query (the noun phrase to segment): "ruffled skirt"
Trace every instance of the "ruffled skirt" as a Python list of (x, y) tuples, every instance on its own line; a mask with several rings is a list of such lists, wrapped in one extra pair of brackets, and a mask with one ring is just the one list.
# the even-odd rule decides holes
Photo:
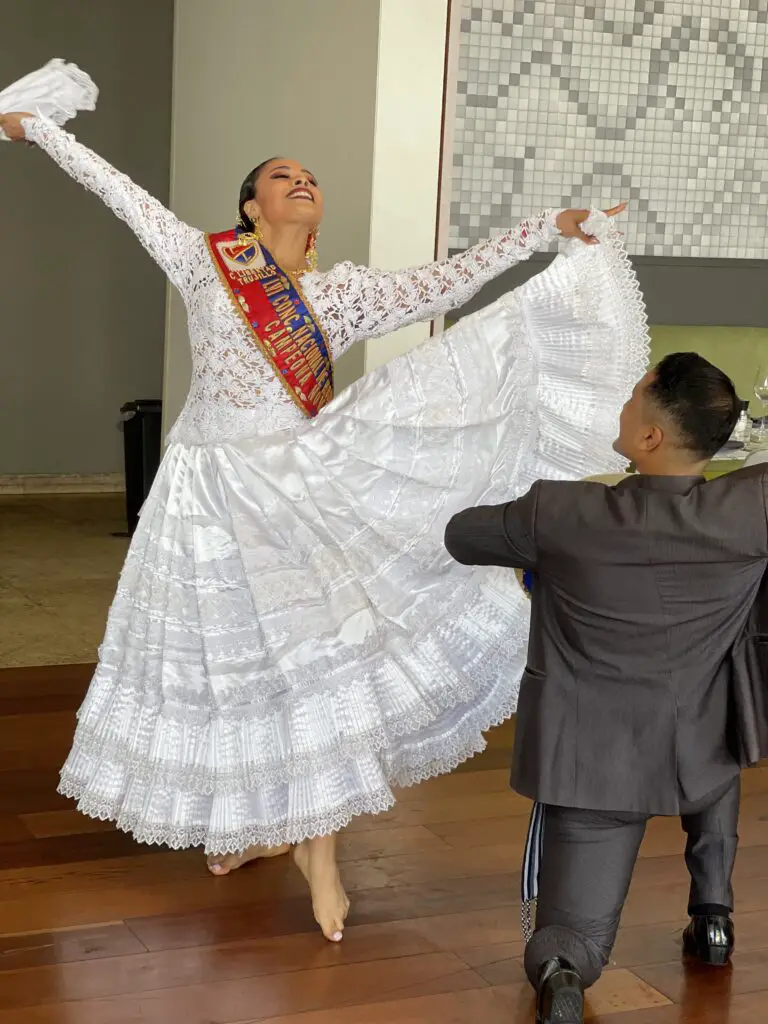
[(113, 602), (96, 672), (79, 716), (73, 749), (63, 769), (60, 789), (90, 815), (113, 820), (140, 841), (234, 853), (254, 843), (273, 846), (339, 830), (356, 814), (381, 811), (393, 805), (393, 789), (449, 770), (484, 747), (483, 732), (513, 714), (527, 649), (528, 601), (513, 571), (460, 567), (443, 550), (443, 529), (453, 513), (473, 504), (502, 502), (522, 495), (537, 477), (569, 479), (623, 468), (611, 449), (621, 405), (646, 366), (648, 342), (644, 310), (634, 277), (619, 243), (611, 235), (599, 247), (576, 246), (530, 282), (347, 390), (315, 420), (275, 435), (219, 445), (169, 447), (141, 517)]

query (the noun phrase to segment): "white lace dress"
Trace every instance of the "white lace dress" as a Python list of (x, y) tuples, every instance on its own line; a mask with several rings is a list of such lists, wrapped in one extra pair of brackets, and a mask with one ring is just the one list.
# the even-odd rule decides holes
[[(514, 574), (498, 569), (473, 570), (453, 563), (442, 546), (443, 528), (452, 513), (470, 504), (515, 498), (540, 476), (575, 478), (622, 468), (611, 448), (620, 404), (646, 366), (648, 333), (638, 287), (613, 228), (597, 217), (601, 246), (572, 245), (545, 273), (344, 392), (314, 420), (307, 420), (290, 399), (230, 305), (199, 231), (187, 225), (52, 122), (39, 118), (27, 122), (27, 136), (127, 222), (186, 302), (194, 364), (192, 384), (133, 539), (60, 787), (86, 814), (110, 819), (142, 841), (234, 853), (254, 843), (275, 845), (338, 830), (355, 814), (381, 811), (393, 804), (393, 789), (451, 769), (484, 746), (482, 732), (513, 713), (527, 644), (528, 605)], [(303, 278), (304, 290), (337, 356), (354, 343), (461, 306), (488, 280), (545, 245), (556, 234), (551, 213), (444, 262), (393, 274), (345, 264)]]

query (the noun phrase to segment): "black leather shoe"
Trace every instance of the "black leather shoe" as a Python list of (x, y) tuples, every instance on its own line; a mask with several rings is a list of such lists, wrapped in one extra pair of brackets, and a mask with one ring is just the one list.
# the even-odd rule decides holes
[(683, 949), (686, 954), (698, 958), (701, 962), (716, 966), (723, 966), (729, 963), (734, 946), (734, 926), (731, 918), (720, 916), (693, 916), (683, 935)]
[(564, 959), (558, 958), (549, 961), (542, 966), (539, 979), (536, 1015), (536, 1024), (584, 1024), (584, 986), (579, 973)]

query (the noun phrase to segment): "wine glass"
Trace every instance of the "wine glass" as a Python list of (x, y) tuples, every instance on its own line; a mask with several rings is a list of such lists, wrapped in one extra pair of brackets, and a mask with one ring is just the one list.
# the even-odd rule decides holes
[(754, 393), (760, 404), (760, 414), (761, 418), (757, 435), (757, 446), (761, 448), (768, 444), (768, 431), (766, 428), (766, 418), (768, 415), (768, 361), (760, 364), (756, 374), (754, 386)]

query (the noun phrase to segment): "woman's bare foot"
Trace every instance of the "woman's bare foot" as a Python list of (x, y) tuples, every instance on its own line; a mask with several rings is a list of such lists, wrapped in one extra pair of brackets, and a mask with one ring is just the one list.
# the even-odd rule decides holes
[(294, 849), (294, 861), (309, 885), (315, 919), (329, 941), (338, 942), (342, 939), (345, 921), (350, 905), (342, 884), (336, 860), (336, 836), (332, 835), (304, 841)]
[(226, 875), (254, 859), (265, 859), (283, 855), (291, 849), (289, 843), (278, 847), (267, 847), (254, 845), (239, 854), (212, 854), (207, 857), (207, 865), (210, 872), (217, 876)]

